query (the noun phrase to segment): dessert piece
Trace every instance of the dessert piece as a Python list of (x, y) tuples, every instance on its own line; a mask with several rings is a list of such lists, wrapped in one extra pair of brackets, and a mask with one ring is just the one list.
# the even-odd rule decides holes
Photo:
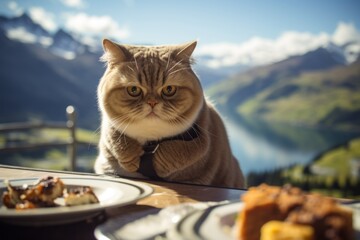
[(301, 240), (315, 240), (314, 235), (314, 230), (312, 226), (302, 225), (298, 224), (294, 224), (286, 222), (276, 221), (270, 221), (266, 223), (261, 227), (261, 239), (259, 240), (294, 240), (292, 239)]
[(80, 187), (76, 188), (71, 188), (64, 191), (64, 195), (65, 205), (70, 206), (81, 205), (94, 203), (98, 203), (99, 201), (98, 199), (90, 187)]
[[(242, 196), (244, 206), (238, 218), (238, 235), (240, 240), (259, 240), (261, 235), (261, 228), (270, 221), (275, 220), (292, 224), (310, 226), (314, 229), (314, 239), (319, 240), (326, 240), (335, 239), (350, 240), (355, 239), (352, 220), (352, 212), (338, 204), (335, 200), (315, 194), (311, 195), (307, 195), (298, 188), (295, 188), (288, 185), (283, 187), (276, 187), (263, 184), (259, 186), (250, 188), (248, 192)], [(296, 239), (294, 234), (292, 238), (284, 238), (287, 239)], [(278, 239), (283, 239), (274, 237), (272, 240)]]
[(289, 211), (301, 205), (305, 197), (297, 188), (286, 187), (282, 188), (264, 185), (261, 185), (255, 189), (255, 187), (249, 188), (248, 192), (243, 195), (242, 199), (245, 205), (240, 214), (239, 219), (239, 223), (240, 227), (239, 232), (240, 239), (245, 240), (256, 240), (260, 239), (260, 230), (263, 225), (269, 221), (273, 220), (277, 220), (281, 221), (285, 219)]
[(308, 195), (305, 201), (301, 207), (295, 211), (290, 212), (285, 220), (285, 221), (300, 224), (313, 226), (315, 231), (315, 239), (319, 240), (326, 239), (324, 240), (337, 239), (346, 240), (355, 239), (355, 233), (353, 227), (353, 217), (352, 210), (344, 207), (339, 204), (333, 199), (328, 198), (318, 195)]

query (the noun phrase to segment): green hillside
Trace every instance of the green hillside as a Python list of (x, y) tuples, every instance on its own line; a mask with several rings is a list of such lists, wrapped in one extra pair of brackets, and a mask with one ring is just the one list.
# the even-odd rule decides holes
[(303, 166), (297, 165), (291, 168), (282, 171), (281, 174), (286, 181), (295, 185), (303, 186), (306, 185), (311, 188), (312, 191), (319, 192), (338, 197), (347, 197), (359, 199), (360, 197), (360, 182), (359, 178), (360, 170), (360, 138), (357, 138), (350, 141), (346, 144), (336, 147), (324, 153), (307, 166)]
[(347, 67), (338, 67), (329, 71), (321, 71), (309, 73), (304, 73), (297, 77), (280, 82), (260, 92), (247, 101), (237, 106), (237, 112), (244, 115), (256, 115), (267, 120), (308, 125), (317, 125), (334, 126), (344, 128), (360, 128), (360, 64), (357, 63)]
[(235, 76), (208, 90), (207, 93), (221, 106), (225, 107), (229, 110), (243, 116), (255, 116), (265, 120), (299, 125), (332, 127), (346, 129), (360, 129), (360, 62), (358, 61), (348, 66), (337, 65), (322, 69), (313, 70), (309, 69), (302, 70), (301, 67), (296, 68), (296, 62), (283, 61), (285, 62), (263, 67), (260, 67), (244, 73)]

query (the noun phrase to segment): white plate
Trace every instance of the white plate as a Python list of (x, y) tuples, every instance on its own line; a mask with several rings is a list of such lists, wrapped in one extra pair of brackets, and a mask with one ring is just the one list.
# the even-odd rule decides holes
[[(236, 216), (243, 206), (242, 201), (228, 204), (211, 207), (202, 211), (197, 211), (184, 217), (176, 226), (168, 231), (166, 236), (170, 239), (175, 240), (193, 239), (194, 240), (204, 239), (209, 240), (216, 240), (220, 239), (225, 240), (232, 240), (236, 239), (233, 227), (235, 223)], [(354, 227), (356, 230), (356, 239), (360, 239), (360, 204), (355, 204), (353, 205), (348, 205), (353, 209), (354, 217)]]
[[(153, 192), (153, 189), (148, 185), (120, 178), (111, 179), (102, 177), (60, 177), (66, 186), (72, 187), (83, 186), (90, 186), (99, 200), (99, 203), (67, 207), (69, 206), (64, 206), (64, 201), (60, 198), (55, 201), (61, 205), (57, 207), (22, 210), (9, 209), (0, 202), (0, 221), (21, 225), (51, 225), (68, 223), (83, 220), (94, 216), (100, 213), (105, 209), (119, 207), (133, 203), (149, 195)], [(10, 179), (11, 185), (18, 186), (25, 184), (31, 185), (39, 179), (37, 178), (28, 178), (26, 179)], [(0, 183), (0, 197), (2, 194), (7, 188), (3, 180)]]

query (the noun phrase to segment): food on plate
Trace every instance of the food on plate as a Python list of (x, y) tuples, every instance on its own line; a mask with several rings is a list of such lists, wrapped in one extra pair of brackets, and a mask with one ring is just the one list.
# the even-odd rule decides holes
[(48, 207), (55, 206), (54, 200), (62, 195), (64, 188), (64, 183), (57, 177), (46, 176), (48, 177), (41, 178), (35, 185), (30, 186), (26, 185), (18, 187), (12, 186), (8, 181), (6, 182), (8, 190), (7, 192), (4, 192), (3, 198), (3, 202), (5, 206), (9, 208), (24, 209), (42, 207)]
[(4, 191), (2, 199), (3, 203), (7, 208), (22, 210), (35, 208), (50, 207), (60, 206), (54, 202), (57, 199), (63, 197), (65, 198), (65, 202), (70, 201), (68, 202), (72, 203), (76, 202), (72, 199), (76, 196), (79, 196), (79, 199), (83, 199), (81, 201), (77, 200), (76, 204), (65, 204), (69, 206), (92, 203), (96, 203), (99, 202), (96, 196), (92, 191), (91, 187), (86, 186), (74, 188), (66, 189), (66, 187), (62, 180), (58, 177), (47, 176), (39, 179), (34, 185), (12, 186), (9, 181), (5, 181), (8, 191)]
[(98, 203), (99, 201), (98, 199), (90, 187), (84, 186), (86, 187), (82, 187), (67, 189), (64, 191), (64, 195), (65, 205), (70, 206), (81, 205), (93, 203)]
[(288, 239), (286, 240), (298, 239), (296, 235), (291, 235), (286, 238), (280, 238), (275, 235), (271, 238), (264, 238), (260, 231), (267, 232), (276, 229), (280, 229), (279, 225), (271, 225), (270, 221), (278, 221), (286, 223), (282, 225), (281, 230), (283, 232), (291, 231), (286, 227), (306, 226), (310, 227), (313, 232), (312, 238), (303, 237), (299, 239), (327, 240), (334, 239), (351, 240), (355, 239), (355, 234), (353, 228), (352, 215), (352, 211), (340, 205), (333, 199), (316, 194), (307, 194), (299, 189), (288, 185), (281, 187), (270, 186), (263, 184), (257, 187), (251, 187), (242, 197), (244, 204), (237, 221), (238, 231), (238, 238), (242, 240), (257, 240), (261, 239), (272, 240)]
[(270, 221), (266, 223), (261, 227), (261, 239), (259, 240), (275, 240), (275, 239), (279, 240), (279, 239), (283, 240), (294, 239), (295, 236), (297, 240), (314, 240), (314, 231), (313, 227), (305, 225), (289, 223), (288, 222), (276, 221)]

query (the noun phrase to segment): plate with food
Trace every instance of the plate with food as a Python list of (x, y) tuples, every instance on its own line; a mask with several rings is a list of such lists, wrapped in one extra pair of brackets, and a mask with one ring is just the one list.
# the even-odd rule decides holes
[(130, 180), (114, 178), (100, 177), (68, 177), (47, 176), (40, 178), (13, 179), (5, 180), (0, 180), (0, 194), (2, 198), (0, 205), (0, 221), (20, 225), (51, 225), (68, 223), (87, 219), (95, 216), (106, 210), (104, 209), (119, 207), (133, 203), (151, 194), (153, 190), (150, 186)]
[(251, 188), (241, 197), (241, 201), (216, 206), (200, 211), (196, 211), (186, 216), (175, 226), (167, 232), (167, 238), (176, 240), (183, 239), (195, 239), (252, 240), (273, 240), (286, 239), (290, 240), (301, 239), (305, 240), (310, 239), (324, 240), (337, 239), (351, 240), (360, 239), (360, 204), (357, 202), (350, 202), (341, 204), (333, 199), (315, 194), (307, 194), (296, 188), (287, 186), (281, 187), (276, 187), (265, 185)]

